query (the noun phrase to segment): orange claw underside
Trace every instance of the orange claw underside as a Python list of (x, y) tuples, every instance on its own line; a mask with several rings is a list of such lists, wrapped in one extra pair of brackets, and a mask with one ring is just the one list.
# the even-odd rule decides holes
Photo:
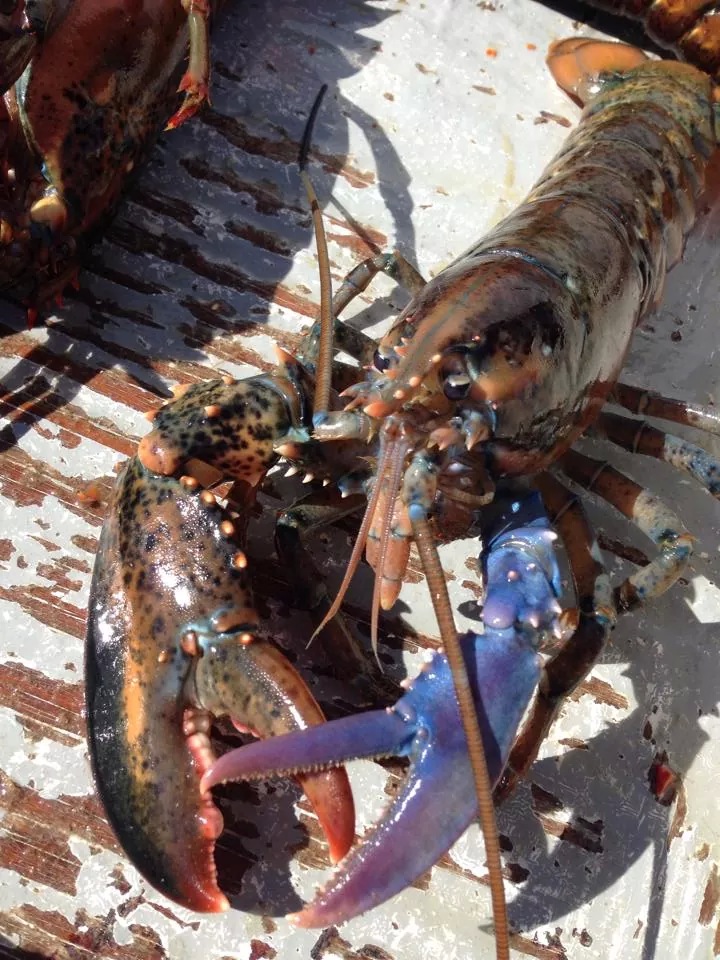
[(336, 865), (348, 852), (354, 840), (354, 804), (351, 790), (344, 769), (336, 768), (329, 770), (303, 774), (296, 776), (318, 819), (328, 843), (328, 851), (331, 862)]
[(567, 38), (551, 44), (548, 54), (547, 64), (556, 82), (566, 93), (584, 103), (587, 98), (587, 85), (604, 73), (613, 72), (625, 72), (648, 60), (643, 51), (626, 44), (585, 38)]

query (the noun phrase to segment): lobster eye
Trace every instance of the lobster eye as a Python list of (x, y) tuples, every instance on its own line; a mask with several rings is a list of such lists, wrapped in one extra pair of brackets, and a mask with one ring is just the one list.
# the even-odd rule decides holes
[(448, 399), (454, 401), (463, 399), (468, 395), (471, 385), (471, 379), (465, 374), (450, 374), (445, 379), (443, 385), (443, 392)]
[(379, 349), (375, 349), (373, 360), (376, 371), (385, 372), (390, 366), (391, 362), (391, 358), (382, 354)]

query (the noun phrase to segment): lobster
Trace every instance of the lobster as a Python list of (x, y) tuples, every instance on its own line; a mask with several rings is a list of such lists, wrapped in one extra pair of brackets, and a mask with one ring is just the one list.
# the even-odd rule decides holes
[[(441, 655), (385, 720), (374, 713), (287, 734), (212, 761), (207, 739), (208, 713), (224, 709), (245, 726), (256, 721), (238, 715), (230, 690), (217, 697), (214, 682), (245, 684), (221, 665), (229, 654), (213, 653), (206, 681), (207, 622), (231, 649), (254, 646), (255, 621), (244, 584), (240, 599), (217, 596), (241, 546), (248, 491), (226, 515), (203, 486), (231, 476), (253, 489), (279, 457), (331, 486), (329, 495), (283, 512), (276, 539), (285, 556), (301, 556), (301, 527), (330, 521), (370, 498), (355, 554), (366, 545), (378, 579), (372, 608), (391, 606), (399, 590), (411, 538), (424, 553), (429, 516), (438, 539), (466, 529), (525, 476), (533, 475), (573, 563), (578, 610), (560, 618), (554, 569), (524, 525), (509, 534), (510, 549), (491, 522), (485, 534), (486, 634), (462, 641), (492, 778), (498, 780), (509, 754), (505, 791), (525, 772), (561, 703), (598, 658), (615, 618), (615, 604), (626, 610), (671, 586), (691, 554), (692, 539), (669, 509), (613, 470), (570, 449), (588, 427), (623, 445), (683, 466), (717, 495), (718, 464), (702, 451), (641, 424), (600, 412), (609, 397), (630, 409), (718, 430), (713, 416), (616, 384), (634, 327), (659, 300), (665, 272), (679, 257), (703, 187), (704, 165), (716, 142), (710, 80), (689, 66), (649, 64), (623, 46), (557, 48), (554, 63), (572, 74), (565, 83), (581, 99), (600, 86), (579, 126), (522, 207), (425, 287), (398, 257), (380, 257), (357, 272), (334, 299), (333, 316), (376, 271), (400, 272), (419, 290), (381, 344), (352, 343), (352, 333), (338, 326), (339, 344), (374, 366), (367, 378), (351, 385), (347, 409), (308, 408), (318, 337), (295, 362), (286, 356), (273, 378), (194, 387), (161, 410), (118, 488), (95, 571), (89, 630), (88, 692), (91, 744), (101, 794), (126, 849), (142, 871), (171, 896), (189, 903), (179, 881), (193, 872), (193, 889), (209, 889), (206, 910), (222, 907), (208, 855), (219, 824), (209, 805), (208, 788), (227, 778), (332, 767), (353, 756), (411, 755), (410, 779), (384, 819), (344, 863), (329, 888), (295, 919), (307, 927), (346, 920), (387, 898), (430, 866), (473, 818), (476, 801), (454, 702), (449, 702), (447, 663)], [(548, 468), (601, 494), (641, 527), (660, 548), (658, 559), (611, 591), (581, 505)], [(562, 643), (541, 672), (538, 697), (517, 744), (509, 749), (538, 671), (534, 648), (547, 632), (560, 632)], [(194, 540), (196, 526), (213, 552), (196, 557), (201, 573), (189, 582), (168, 541)], [(191, 839), (171, 837), (180, 787), (190, 790)], [(420, 811), (436, 815), (439, 837), (425, 848), (409, 841)], [(154, 620), (187, 589), (192, 612), (156, 626)], [(450, 770), (456, 784), (457, 812), (437, 798)], [(174, 496), (192, 523), (181, 532), (178, 516), (161, 516)], [(144, 723), (133, 732), (129, 709), (137, 694)], [(188, 493), (214, 514), (209, 525), (188, 502)], [(177, 763), (183, 772), (166, 790), (162, 776)], [(155, 744), (149, 759), (140, 748), (151, 738)], [(147, 799), (169, 793), (153, 810)], [(148, 705), (161, 706), (157, 725)], [(506, 635), (518, 656), (507, 657)], [(449, 766), (436, 752), (446, 746)], [(171, 866), (162, 867), (163, 843)]]
[[(670, 509), (613, 468), (572, 450), (573, 441), (589, 430), (631, 450), (668, 461), (688, 471), (715, 496), (720, 495), (720, 464), (701, 449), (641, 422), (601, 411), (609, 399), (629, 409), (718, 432), (717, 416), (616, 383), (635, 326), (660, 300), (666, 271), (679, 259), (703, 189), (705, 165), (718, 142), (710, 78), (687, 65), (651, 63), (630, 47), (569, 41), (554, 48), (550, 60), (557, 79), (572, 95), (589, 102), (580, 124), (522, 206), (418, 292), (377, 348), (369, 377), (346, 390), (346, 408), (315, 413), (308, 452), (295, 442), (278, 448), (292, 462), (308, 464), (319, 477), (317, 444), (376, 443), (378, 462), (354, 556), (365, 546), (377, 579), (373, 605), (390, 606), (399, 592), (410, 539), (417, 541), (424, 564), (423, 526), (432, 514), (438, 538), (452, 512), (478, 510), (519, 477), (538, 474), (536, 482), (569, 553), (577, 595), (576, 627), (544, 666), (535, 703), (509, 758), (498, 793), (506, 796), (528, 768), (560, 705), (599, 657), (619, 610), (628, 610), (667, 590), (690, 559), (693, 539)], [(403, 724), (366, 715), (243, 748), (220, 759), (202, 780), (203, 790), (228, 779), (295, 773), (365, 756), (410, 755), (413, 761), (406, 785), (378, 824), (350, 854), (326, 888), (294, 920), (303, 927), (343, 922), (374, 906), (428, 869), (464, 828), (466, 821), (439, 810), (429, 791), (440, 790), (448, 769), (431, 779), (416, 758), (419, 743), (444, 743), (431, 714), (447, 693), (439, 682), (437, 703), (417, 702), (413, 691), (396, 708)], [(660, 550), (656, 559), (611, 591), (581, 507), (555, 474), (601, 495), (649, 536)], [(520, 625), (517, 604), (497, 607), (491, 591), (483, 613), (486, 630)], [(411, 839), (421, 819), (420, 807), (442, 836), (421, 849)], [(481, 728), (495, 704), (480, 695), (475, 702)], [(398, 269), (397, 260), (377, 258), (366, 272)], [(502, 767), (491, 761), (490, 775), (499, 780)], [(537, 629), (542, 625), (533, 611), (528, 621)], [(509, 567), (505, 576), (513, 583), (518, 570)], [(341, 289), (333, 313), (346, 299)]]
[(641, 22), (645, 31), (652, 40), (711, 76), (716, 84), (720, 77), (720, 16), (714, 4), (689, 0), (607, 0), (585, 0), (588, 4), (616, 15), (621, 15)]
[[(209, 72), (208, 21), (215, 4), (209, 0), (141, 0), (13, 0), (0, 15), (0, 154), (0, 292), (26, 302), (32, 322), (39, 308), (61, 294), (76, 277), (82, 249), (111, 216), (131, 172), (143, 162), (163, 127), (175, 128), (194, 114), (207, 96)], [(180, 81), (181, 104), (177, 96), (179, 71), (189, 43), (190, 62)]]

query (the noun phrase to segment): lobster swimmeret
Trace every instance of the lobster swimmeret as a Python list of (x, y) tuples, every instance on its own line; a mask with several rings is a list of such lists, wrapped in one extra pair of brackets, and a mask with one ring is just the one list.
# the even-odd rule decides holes
[[(34, 309), (60, 293), (77, 274), (80, 250), (91, 234), (110, 217), (131, 171), (143, 161), (165, 124), (174, 127), (192, 115), (206, 96), (209, 70), (207, 32), (212, 0), (96, 0), (17, 0), (12, 13), (0, 15), (0, 159), (0, 292), (24, 300)], [(188, 49), (188, 24), (190, 39), (190, 63), (179, 85), (185, 96), (182, 105), (177, 95), (181, 66)]]
[[(717, 418), (616, 384), (634, 328), (660, 298), (665, 272), (680, 257), (704, 183), (705, 164), (717, 142), (711, 79), (687, 65), (646, 63), (642, 54), (622, 45), (565, 42), (551, 56), (565, 86), (589, 102), (582, 120), (522, 206), (418, 293), (377, 349), (338, 327), (344, 348), (375, 368), (350, 390), (350, 405), (311, 417), (309, 400), (317, 354), (314, 334), (296, 362), (286, 356), (275, 375), (192, 387), (162, 409), (118, 486), (94, 575), (89, 632), (88, 708), (91, 745), (100, 792), (125, 848), (138, 867), (167, 894), (199, 910), (223, 907), (209, 856), (219, 824), (207, 790), (229, 777), (312, 770), (358, 756), (411, 755), (410, 779), (383, 819), (343, 863), (327, 889), (295, 919), (302, 925), (319, 926), (348, 919), (389, 897), (431, 866), (473, 818), (476, 801), (446, 662), (440, 654), (390, 713), (366, 714), (240, 748), (214, 764), (207, 735), (210, 713), (228, 709), (237, 722), (270, 734), (289, 724), (272, 695), (267, 711), (257, 706), (262, 686), (287, 669), (255, 636), (257, 620), (249, 601), (242, 548), (249, 494), (280, 456), (331, 486), (284, 513), (276, 541), (286, 557), (302, 555), (299, 530), (345, 515), (370, 497), (363, 526), (379, 585), (376, 599), (387, 608), (398, 594), (412, 538), (422, 544), (429, 518), (438, 540), (456, 534), (484, 516), (485, 635), (467, 635), (463, 648), (491, 773), (497, 781), (509, 754), (505, 790), (527, 769), (560, 704), (598, 658), (619, 606), (626, 609), (668, 588), (689, 558), (692, 539), (669, 509), (613, 469), (572, 451), (572, 443), (590, 426), (611, 440), (681, 465), (717, 495), (719, 465), (700, 450), (632, 420), (600, 413), (609, 396), (626, 407), (718, 431)], [(562, 475), (599, 493), (637, 524), (660, 547), (657, 559), (612, 591), (581, 507), (562, 482)], [(566, 547), (575, 578), (577, 612), (558, 616), (556, 572), (539, 509), (532, 521), (490, 518), (492, 499), (527, 504), (524, 477), (532, 475)], [(204, 486), (226, 478), (243, 482), (226, 513)], [(344, 799), (333, 806), (321, 784), (313, 802), (332, 811), (326, 818), (330, 834), (349, 817)], [(534, 648), (550, 630), (562, 635), (562, 643), (540, 673)], [(408, 840), (431, 815), (437, 840), (423, 847)], [(539, 694), (518, 742), (511, 743), (539, 673)], [(398, 258), (379, 257), (363, 270), (366, 279), (379, 270), (403, 270)], [(255, 652), (263, 664), (246, 679), (243, 671)], [(334, 313), (352, 296), (353, 284), (335, 297)], [(350, 840), (345, 826), (333, 850), (338, 856)], [(187, 811), (187, 827), (177, 830), (177, 809)]]

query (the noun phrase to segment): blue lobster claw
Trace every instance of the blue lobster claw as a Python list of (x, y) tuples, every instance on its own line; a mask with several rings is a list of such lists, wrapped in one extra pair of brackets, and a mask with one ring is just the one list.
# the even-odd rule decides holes
[[(477, 812), (476, 794), (448, 661), (442, 652), (436, 652), (394, 707), (337, 720), (305, 731), (242, 747), (220, 758), (203, 778), (203, 789), (231, 779), (263, 777), (325, 767), (356, 758), (398, 756), (410, 758), (409, 777), (383, 817), (342, 862), (327, 886), (293, 920), (302, 927), (320, 927), (347, 921), (395, 895), (433, 865), (470, 824)], [(486, 607), (503, 626), (486, 625), (483, 635), (468, 631), (461, 639), (492, 782), (499, 779), (523, 715), (538, 682), (541, 665), (537, 650), (543, 634), (557, 626), (559, 575), (551, 544), (555, 538), (541, 509), (528, 522), (518, 509), (515, 515), (502, 515), (501, 531), (487, 538), (483, 558), (488, 577)]]

